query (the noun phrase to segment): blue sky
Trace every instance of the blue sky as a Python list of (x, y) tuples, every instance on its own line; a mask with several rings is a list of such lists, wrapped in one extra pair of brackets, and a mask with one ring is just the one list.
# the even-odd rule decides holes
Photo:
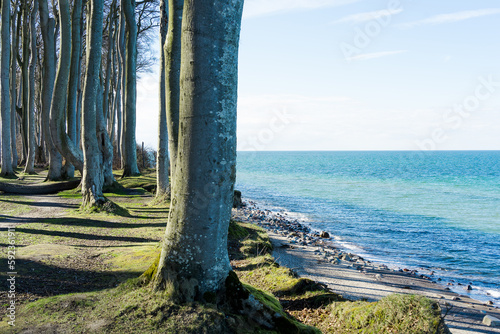
[[(359, 0), (246, 0), (241, 34), (239, 88), (238, 135), (238, 150), (343, 150), (500, 149), (500, 5), (499, 1)], [(151, 92), (157, 91), (156, 76), (144, 76), (138, 86), (139, 114), (137, 139), (156, 147), (156, 127), (157, 99)]]

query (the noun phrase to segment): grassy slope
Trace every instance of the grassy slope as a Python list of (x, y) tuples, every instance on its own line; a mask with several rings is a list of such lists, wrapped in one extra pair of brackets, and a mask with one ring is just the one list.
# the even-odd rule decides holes
[[(124, 209), (127, 214), (96, 214), (89, 216), (68, 208), (64, 219), (47, 218), (16, 228), (18, 252), (18, 302), (25, 306), (18, 308), (16, 329), (8, 328), (4, 314), (0, 326), (0, 332), (21, 332), (21, 328), (35, 328), (63, 333), (215, 333), (236, 332), (240, 333), (269, 332), (253, 327), (252, 323), (235, 314), (223, 314), (212, 305), (175, 305), (169, 302), (167, 297), (139, 286), (135, 280), (126, 280), (139, 276), (156, 258), (168, 215), (168, 206), (148, 206), (149, 196), (139, 195), (107, 195)], [(426, 299), (415, 297), (392, 296), (377, 303), (347, 302), (310, 280), (297, 278), (291, 270), (277, 265), (270, 254), (271, 245), (264, 231), (253, 225), (231, 223), (229, 250), (233, 267), (240, 278), (257, 298), (284, 315), (291, 314), (303, 322), (320, 328), (323, 332), (342, 333), (434, 333), (440, 319), (436, 304)], [(1, 197), (0, 205), (11, 210), (9, 216), (29, 209), (29, 203), (21, 204), (17, 197)], [(151, 175), (145, 177), (121, 180), (126, 186), (142, 187), (151, 183)], [(313, 333), (317, 331), (292, 321), (292, 332)], [(0, 302), (3, 308), (8, 300), (2, 291)], [(71, 198), (77, 195), (67, 191), (63, 196)], [(1, 263), (5, 263), (4, 247), (2, 247)]]

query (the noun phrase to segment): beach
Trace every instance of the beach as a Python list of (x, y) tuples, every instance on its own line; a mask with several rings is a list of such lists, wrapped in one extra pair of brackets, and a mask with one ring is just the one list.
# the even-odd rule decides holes
[(433, 299), (439, 302), (447, 325), (453, 334), (484, 333), (500, 333), (500, 327), (489, 326), (483, 323), (485, 316), (491, 316), (500, 319), (500, 309), (486, 303), (472, 299), (465, 293), (473, 287), (463, 285), (464, 294), (459, 294), (450, 290), (447, 286), (438, 282), (431, 274), (422, 274), (417, 271), (404, 268), (392, 269), (381, 263), (366, 260), (362, 257), (341, 248), (335, 241), (334, 236), (326, 232), (314, 231), (288, 216), (286, 212), (277, 212), (259, 208), (252, 200), (245, 200), (243, 208), (233, 209), (233, 219), (256, 224), (266, 229), (274, 247), (273, 254), (278, 264), (290, 268), (299, 275), (316, 281), (325, 285), (333, 292), (338, 294), (349, 300), (356, 300), (377, 301), (390, 294), (419, 294)]

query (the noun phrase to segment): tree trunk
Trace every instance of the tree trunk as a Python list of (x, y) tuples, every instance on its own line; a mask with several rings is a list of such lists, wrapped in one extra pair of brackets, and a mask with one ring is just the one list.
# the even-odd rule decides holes
[(21, 75), (21, 84), (22, 116), (21, 130), (23, 146), (23, 153), (22, 164), (25, 164), (25, 172), (34, 172), (34, 170), (28, 170), (27, 166), (29, 145), (29, 103), (29, 47), (30, 40), (29, 29), (29, 1), (22, 1), (22, 52)]
[[(35, 21), (38, 4), (37, 0), (33, 0), (31, 14), (30, 12), (29, 32), (31, 39), (29, 47), (31, 52), (30, 56), (28, 72), (29, 82), (23, 86), (29, 89), (28, 94), (28, 102), (27, 107), (28, 122), (27, 141), (28, 145), (27, 152), (27, 159), (25, 169), (25, 173), (35, 173), (34, 167), (36, 150), (35, 118), (35, 68), (37, 61), (36, 32)], [(27, 55), (23, 53), (24, 62), (28, 60)], [(24, 39), (26, 43), (26, 38), (24, 38)]]
[(180, 86), (181, 54), (181, 35), (184, 0), (175, 0), (169, 2), (169, 31), (167, 37), (167, 44), (165, 45), (166, 69), (166, 97), (167, 119), (169, 138), (170, 166), (170, 173), (173, 182), (175, 181), (173, 177), (175, 174), (179, 145), (179, 120)]
[(101, 155), (103, 180), (103, 188), (105, 188), (113, 185), (115, 181), (113, 173), (113, 147), (106, 128), (106, 123), (104, 115), (103, 100), (103, 95), (102, 86), (100, 83), (98, 86), (98, 92), (96, 98), (96, 115), (97, 129), (96, 127), (98, 142), (99, 146)]
[(10, 116), (11, 122), (11, 147), (12, 165), (14, 171), (18, 165), (17, 142), (17, 121), (16, 123), (17, 111), (16, 109), (17, 105), (17, 58), (17, 42), (18, 38), (17, 31), (18, 20), (17, 19), (18, 15), (17, 8), (17, 2), (15, 2), (13, 6), (14, 10), (11, 17), (12, 19), (12, 25), (11, 30), (12, 34), (11, 53), (11, 69), (10, 67), (11, 75), (10, 73), (11, 80), (10, 84), (11, 98), (11, 112)]
[(118, 65), (118, 73), (117, 104), (117, 149), (118, 155), (121, 161), (121, 167), (123, 168), (124, 165), (123, 154), (122, 155), (124, 142), (123, 138), (124, 126), (124, 115), (125, 101), (124, 97), (125, 83), (125, 77), (124, 73), (125, 61), (125, 17), (123, 6), (121, 3), (120, 10), (120, 21), (118, 37), (117, 42), (117, 49), (119, 58)]
[(165, 45), (168, 28), (168, 12), (166, 4), (166, 0), (161, 0), (160, 5), (160, 71), (159, 114), (159, 136), (157, 158), (157, 188), (156, 197), (161, 198), (170, 195), (169, 182), (169, 170), (168, 141), (167, 118), (166, 111), (165, 66)]
[[(74, 145), (77, 146), (79, 142), (79, 138), (77, 136), (77, 113), (78, 91), (78, 87), (80, 79), (81, 69), (81, 59), (82, 37), (83, 13), (82, 0), (75, 0), (74, 2), (72, 16), (72, 23), (71, 62), (68, 88), (67, 107), (66, 111), (67, 119), (67, 131), (69, 138)], [(74, 177), (75, 168), (71, 163), (67, 162), (65, 166), (65, 175), (70, 178)]]
[(57, 193), (61, 191), (74, 189), (77, 188), (80, 183), (80, 180), (75, 180), (71, 181), (54, 183), (39, 185), (24, 185), (0, 182), (0, 191), (7, 193), (13, 194), (30, 195), (37, 195), (52, 194)]
[(52, 101), (50, 116), (50, 128), (53, 142), (59, 151), (69, 163), (73, 164), (78, 170), (83, 171), (83, 160), (82, 153), (79, 149), (73, 142), (65, 131), (66, 127), (66, 116), (65, 118), (67, 91), (70, 73), (71, 59), (71, 44), (72, 44), (70, 12), (68, 0), (59, 0), (59, 13), (61, 34), (60, 45), (60, 54), (57, 73)]
[(47, 0), (39, 0), (40, 23), (41, 27), (42, 37), (44, 45), (43, 64), (43, 71), (41, 101), (42, 124), (45, 135), (45, 141), (48, 152), (49, 160), (49, 168), (47, 176), (47, 181), (54, 181), (61, 180), (63, 171), (62, 160), (62, 156), (54, 145), (50, 131), (50, 113), (56, 73), (56, 57), (55, 27), (56, 23), (55, 20), (49, 16)]
[(124, 92), (125, 96), (124, 113), (124, 143), (122, 153), (124, 165), (123, 166), (123, 173), (122, 177), (133, 176), (140, 174), (137, 163), (136, 144), (136, 76), (137, 52), (137, 27), (135, 19), (135, 0), (123, 0), (122, 5), (125, 16), (126, 28), (126, 50), (125, 73), (125, 78), (126, 88)]
[(180, 101), (179, 151), (172, 188), (172, 204), (163, 247), (157, 271), (153, 283), (158, 289), (165, 289), (175, 299), (181, 301), (206, 300), (208, 296), (222, 291), (231, 269), (227, 248), (227, 240), (236, 172), (236, 112), (237, 90), (237, 63), (239, 36), (243, 0), (223, 0), (215, 2), (201, 2), (193, 0), (185, 0), (182, 24), (182, 45), (180, 89), (182, 93)]
[(1, 126), (2, 135), (1, 158), (1, 168), (0, 175), (3, 177), (14, 177), (15, 175), (12, 164), (11, 155), (11, 115), (10, 72), (10, 19), (10, 0), (2, 0), (1, 13), (0, 33), (1, 39), (0, 70), (0, 81), (1, 89), (0, 94)]
[(82, 193), (83, 197), (82, 208), (88, 208), (101, 206), (105, 201), (102, 191), (103, 185), (102, 160), (97, 139), (97, 113), (102, 111), (97, 110), (96, 104), (99, 92), (98, 89), (100, 82), (99, 76), (101, 63), (103, 4), (102, 0), (88, 1), (87, 34), (87, 47), (86, 60), (87, 68), (85, 79), (83, 97), (83, 107), (82, 111), (83, 119), (83, 131), (84, 165), (82, 183)]

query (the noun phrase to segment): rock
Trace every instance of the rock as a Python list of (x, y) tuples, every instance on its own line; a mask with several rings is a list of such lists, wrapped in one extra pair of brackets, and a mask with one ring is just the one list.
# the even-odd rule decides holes
[(469, 291), (472, 290), (472, 286), (471, 285), (467, 285), (465, 288), (465, 290)]
[(484, 324), (491, 327), (500, 327), (500, 319), (497, 318), (490, 315), (486, 315), (483, 319), (483, 324)]
[(321, 238), (326, 238), (324, 239), (329, 238), (330, 238), (330, 236), (328, 232), (324, 231), (322, 231), (320, 235)]
[(233, 204), (233, 208), (239, 208), (243, 206), (242, 203), (242, 196), (241, 191), (235, 190), (234, 189)]
[(457, 301), (462, 300), (460, 298), (455, 296), (455, 297), (452, 298), (452, 300)]
[(490, 305), (494, 305), (494, 302), (490, 300), (485, 304)]
[(351, 261), (351, 259), (349, 255), (348, 254), (344, 254), (342, 257), (342, 260), (347, 261)]

